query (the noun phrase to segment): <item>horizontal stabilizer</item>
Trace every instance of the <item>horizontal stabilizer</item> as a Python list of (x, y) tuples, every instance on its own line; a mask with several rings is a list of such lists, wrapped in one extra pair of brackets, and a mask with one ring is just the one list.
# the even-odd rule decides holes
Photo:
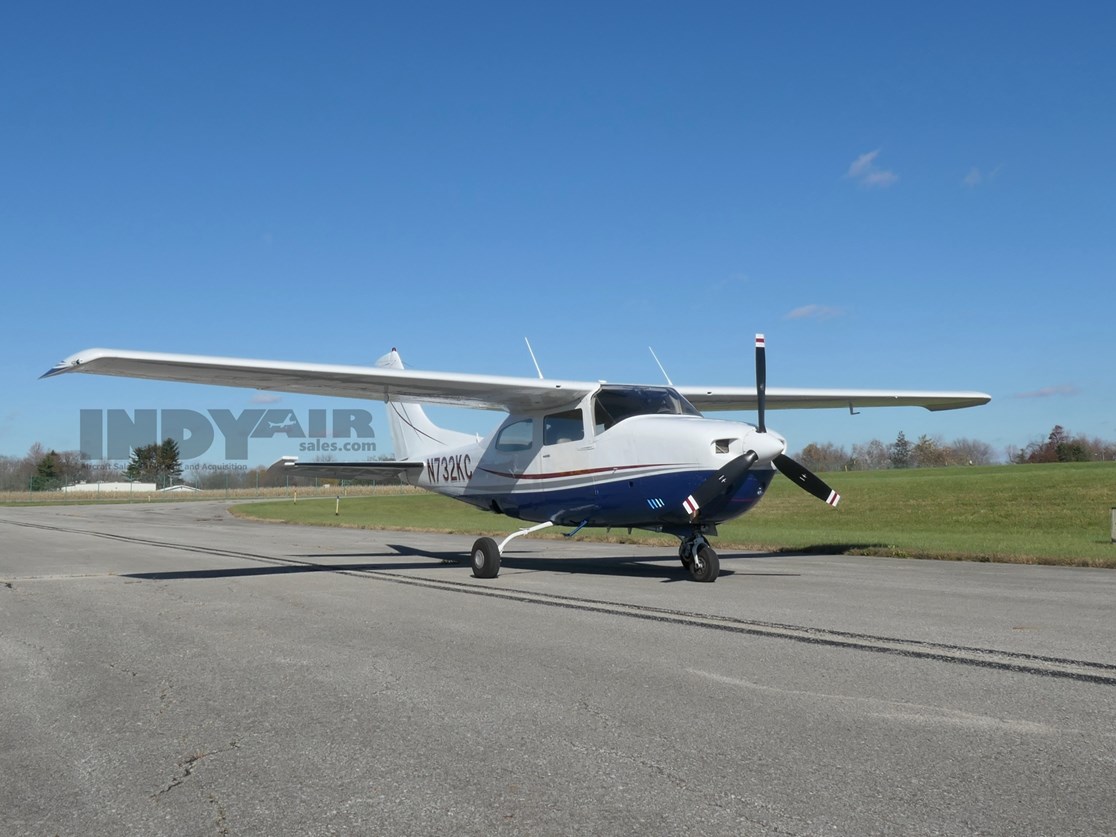
[(383, 480), (395, 478), (410, 484), (413, 478), (418, 476), (425, 466), (423, 462), (397, 461), (354, 462), (315, 462), (299, 463), (294, 455), (281, 458), (268, 469), (272, 474), (276, 472), (301, 477), (336, 479), (360, 479)]

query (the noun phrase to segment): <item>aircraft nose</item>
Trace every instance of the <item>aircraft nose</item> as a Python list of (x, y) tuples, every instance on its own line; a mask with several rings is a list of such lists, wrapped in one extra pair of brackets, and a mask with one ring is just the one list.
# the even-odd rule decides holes
[(754, 450), (758, 457), (758, 461), (769, 462), (779, 455), (784, 453), (786, 449), (786, 439), (779, 434), (770, 431), (761, 433), (757, 431), (744, 441), (746, 449)]

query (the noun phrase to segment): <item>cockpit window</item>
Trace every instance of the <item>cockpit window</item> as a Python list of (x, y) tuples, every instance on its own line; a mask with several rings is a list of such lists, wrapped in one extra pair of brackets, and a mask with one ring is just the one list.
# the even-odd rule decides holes
[(633, 416), (659, 414), (700, 416), (699, 412), (674, 389), (667, 387), (618, 386), (604, 385), (594, 398), (594, 422), (597, 432), (608, 429), (617, 423)]
[(559, 413), (548, 415), (544, 418), (544, 445), (548, 445), (583, 440), (584, 434), (582, 412), (579, 408)]
[(512, 423), (504, 427), (498, 434), (495, 445), (497, 450), (509, 452), (529, 450), (532, 446), (533, 440), (533, 419), (527, 418)]

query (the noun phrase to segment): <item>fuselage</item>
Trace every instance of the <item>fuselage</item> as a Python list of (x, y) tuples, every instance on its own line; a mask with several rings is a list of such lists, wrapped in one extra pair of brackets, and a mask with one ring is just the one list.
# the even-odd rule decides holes
[(532, 522), (550, 521), (558, 525), (639, 528), (676, 532), (691, 529), (683, 501), (724, 465), (749, 450), (758, 450), (762, 463), (751, 469), (738, 487), (703, 508), (702, 524), (713, 525), (736, 517), (751, 509), (762, 496), (775, 473), (768, 462), (786, 446), (776, 434), (759, 434), (750, 423), (705, 419), (674, 390), (666, 387), (604, 387), (564, 409), (510, 415), (491, 436), (473, 443), (447, 449), (426, 457), (417, 485), (492, 511)]

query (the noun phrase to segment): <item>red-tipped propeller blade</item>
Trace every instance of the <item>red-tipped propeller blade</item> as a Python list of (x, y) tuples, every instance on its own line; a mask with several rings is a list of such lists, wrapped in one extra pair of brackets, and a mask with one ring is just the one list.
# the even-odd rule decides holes
[(822, 480), (799, 463), (784, 454), (780, 454), (772, 461), (776, 468), (794, 483), (835, 508), (840, 500), (840, 495)]
[(683, 507), (691, 522), (697, 522), (701, 508), (728, 494), (734, 493), (741, 485), (747, 472), (759, 457), (754, 451), (749, 451), (732, 460), (712, 475), (695, 490), (683, 503)]
[(756, 334), (755, 344), (756, 377), (758, 422), (757, 429), (762, 433), (766, 432), (765, 417), (766, 366), (765, 338), (763, 334)]

